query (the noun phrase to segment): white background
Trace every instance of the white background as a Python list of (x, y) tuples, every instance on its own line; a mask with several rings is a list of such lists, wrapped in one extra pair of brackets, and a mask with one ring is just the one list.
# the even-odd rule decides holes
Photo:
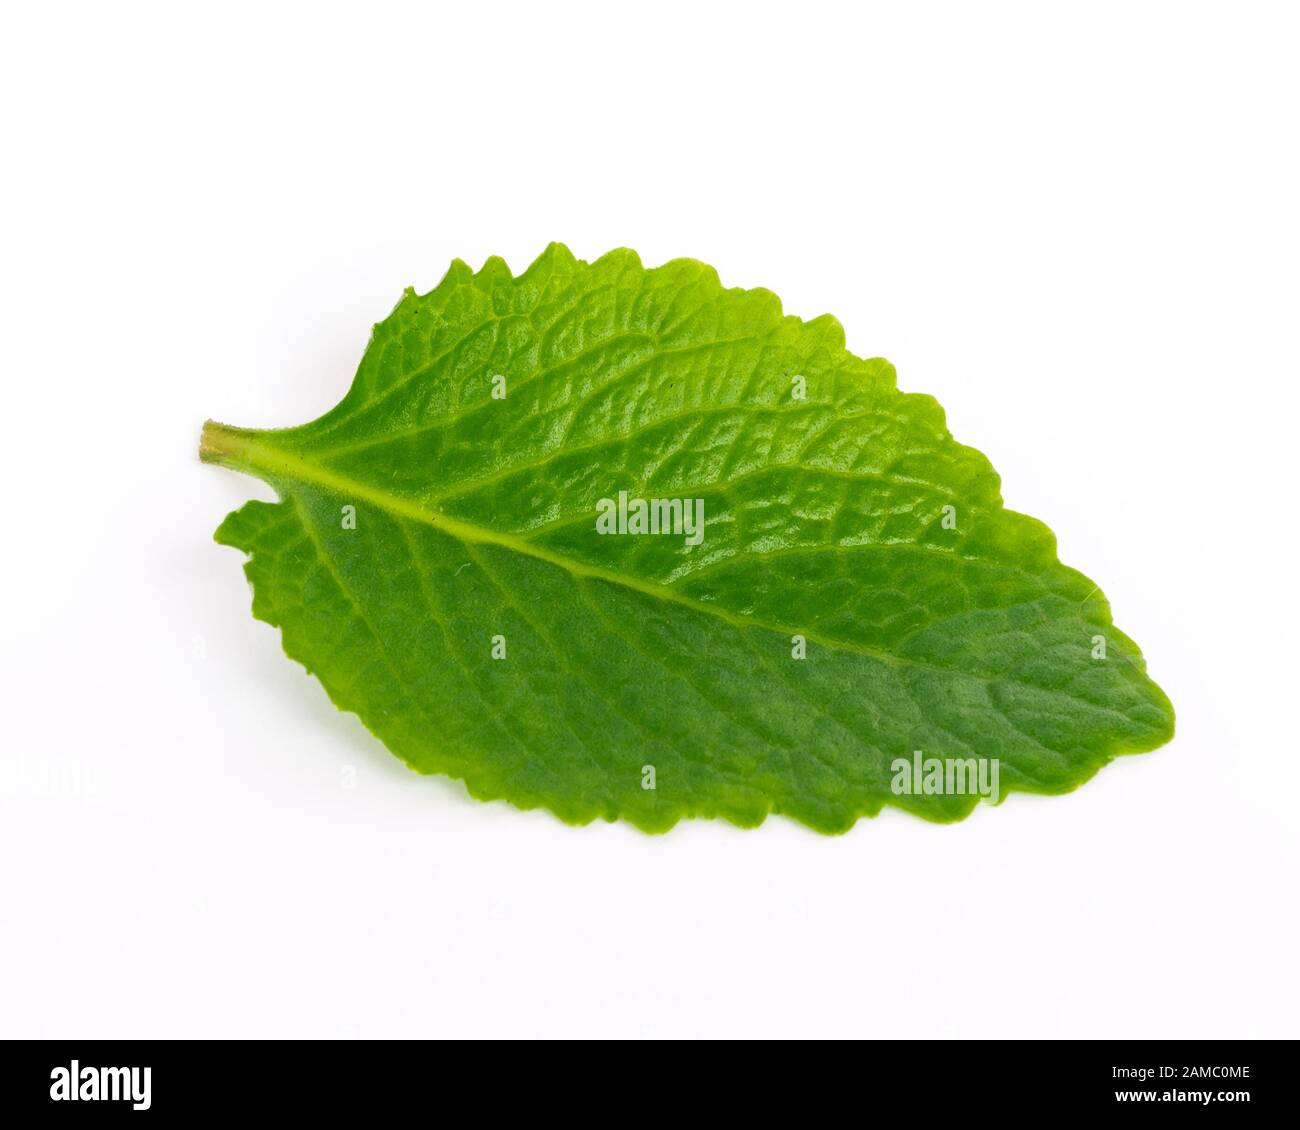
[[(1298, 1035), (1297, 434), (1300, 287), (1297, 26), (1294, 10), (1258, 4), (718, 5), (8, 5), (0, 28), (3, 683), (0, 779), (0, 1036), (743, 1035), (1225, 1037)], [(1098, 580), (1178, 709), (1178, 738), (1161, 752), (1120, 762), (1065, 798), (1013, 797), (949, 828), (890, 812), (831, 839), (776, 818), (756, 832), (697, 822), (661, 838), (470, 801), (458, 783), (412, 775), (281, 651), (276, 632), (251, 618), (240, 554), (210, 540), (223, 515), (266, 487), (195, 459), (201, 421), (287, 426), (316, 416), (342, 396), (371, 330), (409, 284), (428, 290), (456, 255), (476, 265), (495, 252), (520, 270), (554, 238), (585, 258), (628, 244), (650, 265), (684, 254), (715, 264), (727, 285), (770, 286), (800, 316), (836, 313), (855, 352), (893, 360), (903, 388), (937, 396), (957, 437), (986, 451), (1002, 474), (1007, 503), (1052, 525), (1064, 559)]]

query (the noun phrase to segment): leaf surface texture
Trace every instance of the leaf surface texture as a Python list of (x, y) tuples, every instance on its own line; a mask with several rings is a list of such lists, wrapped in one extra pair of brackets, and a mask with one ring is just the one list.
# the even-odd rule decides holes
[[(250, 502), (223, 521), (216, 540), (247, 552), (255, 616), (281, 629), (285, 649), (412, 769), (462, 778), (475, 797), (548, 808), (568, 822), (618, 818), (657, 832), (688, 816), (720, 817), (750, 827), (774, 811), (834, 833), (892, 803), (935, 821), (962, 818), (976, 796), (894, 792), (894, 761), (913, 756), (999, 759), (1001, 791), (1068, 792), (1117, 755), (1154, 749), (1172, 736), (1173, 711), (1093, 582), (1058, 561), (1053, 534), (1040, 522), (1002, 507), (998, 477), (982, 454), (954, 441), (933, 398), (899, 392), (890, 364), (849, 354), (838, 321), (787, 317), (771, 292), (724, 289), (711, 267), (686, 259), (648, 270), (627, 250), (585, 264), (555, 244), (517, 278), (496, 258), (476, 273), (459, 260), (430, 294), (409, 292), (375, 331), (348, 395), (322, 418), (300, 427), (259, 432), (208, 424), (201, 455), (268, 480), (281, 501)], [(702, 499), (704, 536), (598, 533), (598, 506), (623, 491), (632, 499)]]

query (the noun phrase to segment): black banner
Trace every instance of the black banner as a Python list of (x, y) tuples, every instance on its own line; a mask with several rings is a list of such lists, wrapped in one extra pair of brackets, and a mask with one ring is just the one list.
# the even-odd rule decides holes
[(1266, 1112), (1285, 1116), (1295, 1105), (1295, 1043), (1285, 1042), (879, 1042), (810, 1067), (791, 1047), (743, 1052), (757, 1062), (736, 1073), (734, 1053), (724, 1053), (733, 1066), (713, 1078), (697, 1051), (679, 1068), (670, 1049), (620, 1049), (613, 1058), (585, 1047), (560, 1064), (546, 1050), (519, 1055), (495, 1049), (439, 1046), (419, 1042), (51, 1041), (6, 1043), (0, 1053), (0, 1113), (62, 1118), (214, 1116), (272, 1112), (367, 1117), (420, 1111), (435, 1117), (440, 1101), (460, 1107), (468, 1097), (487, 1099), (486, 1113), (498, 1116), (509, 1103), (544, 1117), (556, 1104), (600, 1118), (611, 1100), (643, 1110), (649, 1105), (697, 1105), (702, 1091), (735, 1108), (758, 1107), (765, 1113), (783, 1103), (806, 1111), (824, 1103), (861, 1105), (864, 1112), (900, 1102), (929, 1117), (940, 1111), (1045, 1114), (1103, 1113), (1131, 1107), (1146, 1116), (1203, 1110), (1223, 1118)]

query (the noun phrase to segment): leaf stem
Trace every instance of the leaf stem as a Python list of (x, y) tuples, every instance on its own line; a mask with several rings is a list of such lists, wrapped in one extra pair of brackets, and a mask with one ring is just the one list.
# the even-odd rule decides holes
[(199, 448), (199, 457), (201, 461), (247, 470), (247, 447), (260, 434), (260, 430), (234, 427), (209, 419), (203, 424)]

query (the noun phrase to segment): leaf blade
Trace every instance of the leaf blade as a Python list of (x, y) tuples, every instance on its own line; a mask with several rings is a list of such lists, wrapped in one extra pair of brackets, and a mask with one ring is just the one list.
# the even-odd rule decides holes
[[(293, 510), (237, 510), (216, 536), (248, 552), (256, 615), (282, 627), (286, 649), (412, 767), (462, 777), (475, 795), (548, 808), (575, 822), (606, 816), (660, 831), (687, 815), (721, 816), (747, 826), (778, 810), (823, 831), (840, 831), (889, 802), (934, 819), (960, 819), (975, 804), (970, 796), (895, 796), (888, 766), (916, 748), (1003, 759), (1003, 790), (1067, 791), (1119, 754), (1157, 747), (1172, 734), (1172, 711), (1090, 580), (1060, 564), (1047, 527), (1002, 508), (996, 475), (981, 454), (954, 442), (933, 399), (896, 391), (892, 367), (847, 354), (838, 322), (787, 318), (770, 293), (724, 291), (709, 268), (683, 260), (646, 272), (629, 252), (582, 264), (554, 247), (516, 280), (495, 260), (476, 275), (460, 264), (424, 299), (410, 293), (377, 332), (352, 388), (337, 408), (305, 427), (264, 433), (214, 427), (205, 432), (206, 457), (264, 476)], [(595, 501), (622, 486), (648, 497), (699, 491), (711, 520), (698, 547), (667, 538), (594, 536)], [(487, 642), (497, 634), (512, 642), (508, 660), (491, 660)], [(1103, 664), (1083, 658), (1097, 633), (1111, 649)], [(340, 508), (357, 507), (358, 530), (334, 529)], [(643, 767), (658, 758), (655, 790), (641, 789)], [(809, 659), (790, 658), (792, 635), (808, 641)], [(794, 375), (810, 387), (805, 402), (788, 397)], [(501, 372), (508, 395), (495, 402), (489, 377)], [(940, 522), (943, 506), (956, 506), (956, 529)]]

